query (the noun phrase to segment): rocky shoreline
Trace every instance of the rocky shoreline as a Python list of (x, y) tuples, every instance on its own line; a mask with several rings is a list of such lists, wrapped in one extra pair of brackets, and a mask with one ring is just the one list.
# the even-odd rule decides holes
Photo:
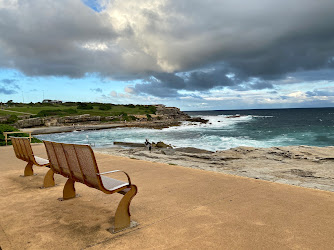
[[(218, 172), (268, 181), (324, 190), (334, 192), (334, 147), (324, 147), (296, 146), (264, 148), (239, 147), (223, 151), (213, 152), (195, 148), (179, 148), (153, 147), (151, 152), (144, 144), (140, 145), (119, 142), (117, 146), (110, 148), (94, 148), (95, 151), (102, 153), (127, 157), (137, 159), (164, 163), (205, 170)], [(78, 117), (67, 117), (56, 120), (48, 126), (38, 127), (31, 126), (28, 119), (26, 128), (20, 128), (25, 132), (31, 131), (33, 135), (39, 134), (69, 132), (87, 130), (109, 129), (123, 127), (140, 127), (160, 129), (173, 126), (177, 126), (184, 121), (205, 123), (209, 121), (198, 118), (192, 118), (178, 109), (172, 107), (158, 106), (156, 115), (151, 117), (151, 121), (139, 116), (137, 121), (108, 122), (92, 121), (92, 118), (85, 115)], [(76, 123), (68, 124), (73, 121), (77, 121)], [(234, 115), (229, 118), (235, 118)]]
[(146, 147), (137, 147), (94, 148), (94, 151), (101, 153), (128, 157), (134, 159), (166, 163), (172, 165), (176, 165), (209, 171), (218, 172), (257, 179), (309, 188), (324, 190), (334, 192), (334, 147), (324, 147), (298, 146), (263, 148), (243, 147), (239, 147), (227, 150), (214, 152), (193, 148), (178, 148), (174, 149), (168, 148), (153, 148), (151, 153)]
[[(32, 132), (33, 135), (40, 134), (58, 133), (89, 130), (95, 130), (125, 127), (139, 127), (159, 129), (175, 126), (179, 126), (184, 121), (200, 123), (207, 123), (207, 120), (197, 117), (192, 118), (187, 114), (174, 107), (167, 107), (163, 105), (156, 105), (156, 113), (151, 115), (132, 115), (136, 120), (124, 120), (122, 115), (115, 117), (110, 117), (92, 116), (88, 114), (72, 116), (56, 117), (47, 117), (27, 118), (17, 121), (14, 126), (25, 132)], [(117, 119), (121, 121), (111, 121), (114, 119)]]
[(24, 132), (31, 132), (32, 135), (43, 134), (60, 133), (67, 132), (80, 131), (93, 130), (110, 129), (124, 127), (138, 127), (149, 128), (160, 129), (169, 127), (174, 126), (179, 126), (182, 121), (178, 120), (162, 120), (160, 121), (154, 121), (136, 122), (132, 122), (102, 123), (104, 124), (98, 123), (93, 124), (89, 123), (90, 124), (84, 123), (74, 124), (70, 126), (61, 125), (57, 126), (49, 126), (37, 127), (21, 128), (20, 130)]

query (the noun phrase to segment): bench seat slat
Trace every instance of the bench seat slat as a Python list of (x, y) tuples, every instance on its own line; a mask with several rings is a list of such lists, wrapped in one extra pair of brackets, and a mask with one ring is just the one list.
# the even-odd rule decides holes
[(101, 175), (101, 180), (103, 184), (103, 185), (107, 190), (111, 191), (130, 185), (126, 182), (125, 182), (108, 177), (102, 176)]
[(39, 163), (37, 164), (41, 166), (48, 165), (49, 164), (49, 160), (36, 156), (34, 156), (36, 163)]

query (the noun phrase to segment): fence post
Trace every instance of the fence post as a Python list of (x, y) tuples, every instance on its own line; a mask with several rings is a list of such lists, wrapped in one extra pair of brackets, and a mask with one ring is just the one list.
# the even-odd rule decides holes
[(31, 136), (32, 132), (30, 131), (31, 132), (26, 131), (28, 132), (16, 131), (18, 132), (14, 131), (16, 132), (3, 132), (4, 137), (5, 135), (5, 142), (7, 147), (8, 143), (8, 140), (10, 140), (10, 136), (8, 139), (8, 134), (23, 133), (28, 133), (29, 135), (29, 137), (28, 137), (31, 143), (32, 135)]

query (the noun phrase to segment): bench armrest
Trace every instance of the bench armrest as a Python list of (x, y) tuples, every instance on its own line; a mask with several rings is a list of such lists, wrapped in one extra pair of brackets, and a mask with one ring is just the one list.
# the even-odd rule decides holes
[(97, 175), (102, 175), (112, 173), (118, 172), (122, 172), (127, 176), (129, 185), (131, 185), (131, 180), (129, 176), (125, 171), (119, 170), (112, 170), (114, 171), (110, 171), (101, 173), (97, 173)]

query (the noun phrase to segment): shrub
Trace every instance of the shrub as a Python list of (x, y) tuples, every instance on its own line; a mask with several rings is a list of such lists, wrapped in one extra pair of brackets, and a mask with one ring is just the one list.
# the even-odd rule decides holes
[(138, 118), (134, 116), (130, 115), (132, 116), (129, 116), (129, 119), (133, 121), (137, 120)]
[(151, 114), (155, 114), (156, 112), (156, 107), (154, 106), (149, 106), (148, 109)]
[(138, 119), (136, 117), (131, 115), (130, 116), (126, 115), (128, 116), (123, 116), (123, 119), (127, 121), (134, 121)]
[(109, 104), (103, 104), (99, 106), (99, 110), (110, 110), (111, 109), (111, 105)]
[(18, 119), (19, 118), (15, 115), (10, 115), (10, 117), (8, 118), (6, 123), (9, 124), (14, 124)]
[[(11, 132), (20, 131), (14, 127), (10, 125), (4, 124), (0, 124), (0, 146), (4, 146), (6, 145), (5, 140), (5, 135), (4, 137), (3, 132)], [(25, 133), (17, 133), (19, 134), (15, 134), (12, 136), (19, 137), (28, 137), (29, 135)], [(41, 142), (40, 140), (36, 138), (32, 138), (32, 142), (34, 143)], [(9, 139), (8, 144), (8, 145), (12, 145), (11, 141)]]
[(65, 106), (74, 106), (78, 104), (75, 102), (66, 102), (62, 104)]
[(8, 115), (6, 119), (8, 119), (1, 122), (3, 124), (14, 124), (18, 119), (19, 118), (15, 115), (10, 115), (9, 117)]
[(152, 116), (150, 114), (146, 114), (147, 118), (148, 121), (152, 120)]
[(12, 132), (17, 131), (19, 130), (14, 127), (10, 125), (4, 124), (0, 124), (0, 132), (3, 136), (3, 132)]
[(73, 109), (65, 109), (63, 110), (57, 109), (53, 110), (42, 110), (35, 116), (40, 117), (53, 116), (57, 115), (61, 116), (68, 115), (76, 114), (78, 113), (77, 110)]
[(86, 110), (93, 109), (93, 105), (88, 103), (78, 103), (77, 108), (77, 109), (81, 109)]
[(54, 104), (50, 103), (41, 103), (41, 106), (46, 106), (51, 107), (56, 106)]
[(59, 109), (55, 109), (57, 110), (42, 110), (38, 112), (36, 116), (39, 117), (43, 117), (57, 115), (62, 111)]

